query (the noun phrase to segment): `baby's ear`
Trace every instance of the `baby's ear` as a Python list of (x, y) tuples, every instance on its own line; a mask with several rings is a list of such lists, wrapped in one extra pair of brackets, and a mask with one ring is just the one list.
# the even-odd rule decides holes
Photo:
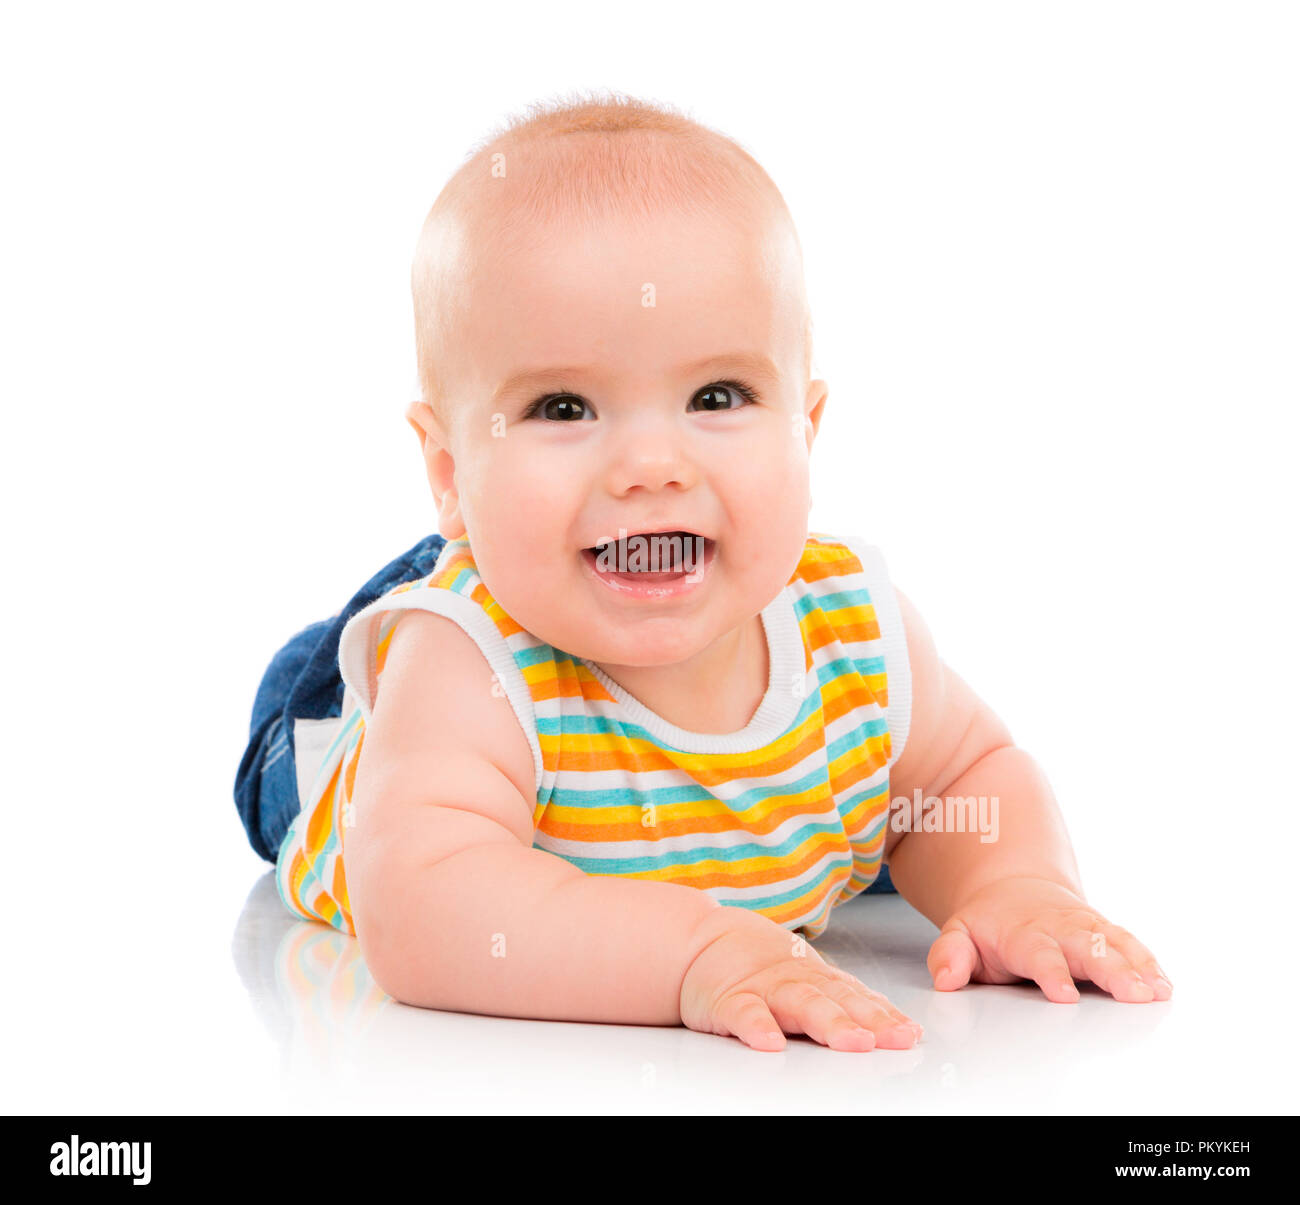
[(457, 538), (466, 531), (459, 513), (459, 500), (456, 488), (454, 463), (446, 442), (446, 435), (433, 408), (421, 399), (409, 403), (405, 412), (406, 419), (419, 438), (427, 477), (438, 513), (440, 533), (448, 539)]
[(828, 384), (823, 380), (818, 379), (810, 381), (805, 400), (805, 418), (811, 424), (813, 437), (817, 435), (829, 392)]
[(433, 416), (431, 408), (423, 400), (414, 400), (409, 403), (405, 412), (406, 419), (416, 434), (423, 452), (427, 433), (428, 435), (427, 424)]

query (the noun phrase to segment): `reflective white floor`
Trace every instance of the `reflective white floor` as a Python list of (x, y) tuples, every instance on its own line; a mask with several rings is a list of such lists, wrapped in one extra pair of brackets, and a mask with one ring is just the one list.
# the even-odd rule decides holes
[(1155, 946), (1176, 987), (1172, 1002), (1126, 1006), (1086, 987), (1077, 1006), (1050, 1005), (1031, 986), (975, 986), (947, 995), (931, 990), (923, 959), (936, 930), (898, 896), (866, 896), (839, 909), (817, 947), (885, 993), (926, 1027), (924, 1043), (906, 1052), (838, 1053), (797, 1038), (781, 1054), (754, 1053), (733, 1040), (676, 1029), (525, 1021), (425, 1011), (396, 1004), (374, 988), (353, 940), (319, 924), (296, 921), (282, 907), (269, 874), (248, 852), (234, 861), (249, 872), (182, 901), (176, 891), (184, 867), (148, 871), (143, 858), (123, 880), (118, 909), (97, 914), (76, 891), (47, 896), (34, 925), (15, 925), (4, 998), (6, 1049), (0, 1103), (6, 1112), (209, 1113), (284, 1112), (841, 1112), (857, 1114), (970, 1112), (1225, 1113), (1295, 1111), (1295, 966), (1269, 957), (1267, 929), (1243, 927), (1235, 910), (1208, 911), (1190, 925), (1133, 895), (1118, 911)]
[(1231, 1112), (1264, 1108), (1259, 1076), (1271, 1044), (1258, 1032), (1209, 1022), (1214, 1012), (1187, 987), (1166, 1004), (1123, 1005), (1087, 988), (1078, 1006), (1049, 1006), (1034, 988), (977, 986), (951, 995), (931, 991), (923, 960), (935, 929), (899, 897), (866, 897), (845, 907), (817, 948), (887, 994), (926, 1027), (926, 1039), (913, 1051), (840, 1054), (797, 1039), (780, 1055), (756, 1054), (731, 1041), (678, 1029), (544, 1023), (439, 1013), (406, 1007), (387, 999), (370, 980), (354, 939), (286, 915), (269, 874), (255, 882), (235, 927), (231, 954), (251, 1006), (271, 1040), (283, 1099), (309, 1107), (328, 1099), (361, 1111), (401, 1105), (432, 1110), (765, 1111), (1069, 1111), (1101, 1108), (1114, 1111)]

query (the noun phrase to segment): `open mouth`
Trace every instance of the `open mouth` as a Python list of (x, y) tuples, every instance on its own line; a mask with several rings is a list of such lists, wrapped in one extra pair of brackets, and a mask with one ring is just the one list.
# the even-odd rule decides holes
[(712, 539), (690, 531), (678, 529), (624, 535), (581, 550), (583, 559), (596, 576), (612, 586), (632, 589), (692, 584), (701, 580), (714, 552), (715, 544)]

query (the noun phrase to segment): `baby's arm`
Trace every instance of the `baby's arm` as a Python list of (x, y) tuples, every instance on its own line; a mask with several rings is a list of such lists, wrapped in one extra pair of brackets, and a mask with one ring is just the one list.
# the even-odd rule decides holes
[(1049, 998), (1062, 1003), (1079, 999), (1071, 977), (1090, 979), (1119, 999), (1137, 1002), (1168, 998), (1172, 989), (1150, 952), (1128, 932), (1108, 922), (1086, 904), (1072, 847), (1051, 787), (1035, 761), (1014, 743), (1005, 725), (959, 676), (940, 660), (927, 628), (911, 603), (896, 591), (906, 630), (912, 679), (912, 719), (905, 749), (891, 772), (891, 795), (911, 800), (917, 788), (923, 797), (996, 797), (997, 840), (986, 841), (980, 831), (888, 831), (886, 856), (892, 879), (904, 897), (943, 930), (928, 959), (936, 987), (951, 991), (973, 978), (1002, 983), (1034, 978)]
[(367, 964), (380, 986), (403, 1002), (449, 1010), (535, 1017), (665, 1024), (677, 1022), (677, 995), (693, 935), (719, 906), (710, 896), (686, 887), (587, 875), (572, 864), (532, 847), (533, 761), (520, 728), (478, 648), (446, 619), (418, 612), (403, 616), (395, 628), (357, 770), (354, 792), (356, 825), (347, 831), (347, 876), (354, 921)]
[(754, 1046), (778, 1049), (783, 1028), (847, 1050), (913, 1043), (912, 1023), (846, 973), (830, 967), (802, 940), (760, 914), (720, 905), (704, 891), (682, 885), (587, 874), (559, 857), (533, 847), (534, 766), (528, 744), (479, 649), (456, 625), (439, 616), (413, 611), (395, 625), (371, 720), (367, 726), (353, 790), (355, 825), (346, 831), (347, 883), (355, 928), (368, 967), (381, 988), (405, 1003), (448, 1010), (533, 1018), (663, 1025), (685, 1023), (693, 1028), (736, 1035)]

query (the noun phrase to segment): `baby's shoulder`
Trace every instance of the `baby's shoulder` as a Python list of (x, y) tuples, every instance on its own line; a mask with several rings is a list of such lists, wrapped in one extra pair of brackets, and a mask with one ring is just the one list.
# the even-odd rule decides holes
[(367, 744), (397, 758), (417, 749), (423, 758), (432, 750), (444, 750), (459, 757), (477, 754), (497, 767), (528, 800), (536, 794), (535, 762), (530, 744), (499, 676), (479, 644), (452, 618), (427, 610), (409, 607), (397, 615), (389, 636), (381, 670), (377, 673), (372, 713), (367, 728)]

